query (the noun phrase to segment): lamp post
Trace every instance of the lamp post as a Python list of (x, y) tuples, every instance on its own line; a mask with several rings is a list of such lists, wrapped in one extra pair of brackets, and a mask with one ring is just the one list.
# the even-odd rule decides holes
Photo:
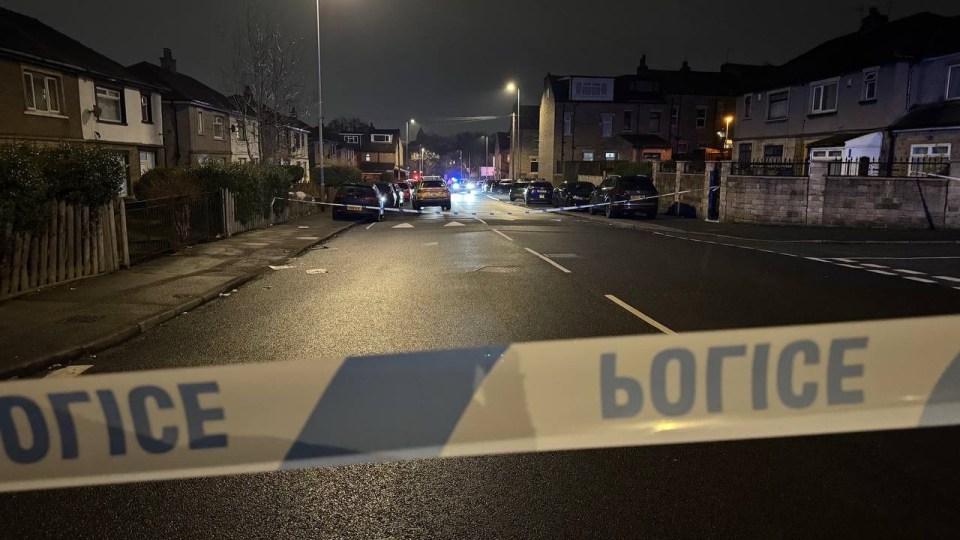
[(509, 82), (506, 87), (506, 92), (516, 92), (517, 98), (517, 107), (516, 111), (513, 115), (514, 125), (514, 130), (511, 145), (512, 149), (511, 156), (511, 175), (516, 181), (519, 168), (518, 164), (520, 149), (520, 109), (521, 105), (520, 90), (519, 86), (513, 82)]
[(426, 150), (425, 147), (421, 146), (420, 153), (420, 169), (421, 179), (425, 172), (424, 169), (424, 154)]
[(410, 125), (416, 123), (414, 119), (409, 119), (406, 124), (406, 136), (404, 158), (404, 165), (408, 166), (410, 155), (409, 151), (410, 131)]
[(319, 164), (320, 184), (321, 200), (326, 201), (324, 165), (323, 124), (322, 83), (321, 54), (320, 19), (320, 0), (316, 0), (316, 14), (318, 77), (318, 134), (320, 149), (318, 162)]
[(731, 141), (730, 154), (728, 159), (732, 159), (732, 139), (730, 135), (730, 130), (731, 124), (734, 119), (733, 115), (727, 115), (724, 118), (725, 126), (725, 138), (723, 146), (726, 151), (727, 141), (729, 140)]

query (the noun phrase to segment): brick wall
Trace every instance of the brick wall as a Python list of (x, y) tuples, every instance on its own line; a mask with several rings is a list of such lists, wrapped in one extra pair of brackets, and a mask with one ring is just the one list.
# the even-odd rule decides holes
[(666, 195), (676, 191), (676, 172), (658, 172), (653, 175), (653, 181), (657, 190), (660, 195), (658, 209), (658, 213), (662, 214), (666, 213), (668, 209), (672, 207), (676, 198), (672, 195)]
[(832, 178), (827, 177), (823, 195), (823, 226), (922, 228), (928, 227), (927, 212), (936, 226), (942, 226), (944, 222), (945, 197), (947, 193), (947, 180), (899, 178), (853, 177)]
[(806, 219), (808, 177), (772, 177), (728, 176), (722, 182), (720, 213), (721, 221), (730, 222), (804, 225)]

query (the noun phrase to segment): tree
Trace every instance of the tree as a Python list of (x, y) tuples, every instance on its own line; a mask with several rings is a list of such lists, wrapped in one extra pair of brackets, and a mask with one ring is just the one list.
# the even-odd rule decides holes
[(244, 22), (238, 27), (233, 37), (235, 53), (230, 84), (234, 90), (234, 95), (230, 98), (234, 107), (243, 115), (253, 120), (252, 124), (243, 126), (248, 137), (256, 141), (263, 162), (279, 163), (289, 155), (290, 146), (288, 136), (291, 117), (302, 97), (301, 60), (300, 52), (303, 48), (300, 40), (292, 40), (285, 37), (266, 12), (248, 5)]
[(333, 134), (348, 133), (355, 133), (368, 134), (372, 125), (356, 117), (349, 118), (345, 117), (340, 117), (330, 121), (326, 124), (324, 129), (325, 133)]

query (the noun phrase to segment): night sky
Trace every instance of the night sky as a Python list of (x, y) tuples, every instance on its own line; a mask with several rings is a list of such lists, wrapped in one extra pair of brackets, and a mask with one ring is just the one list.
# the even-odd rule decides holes
[[(412, 116), (429, 131), (507, 130), (512, 97), (502, 90), (509, 79), (520, 83), (524, 104), (539, 104), (544, 74), (617, 74), (633, 72), (641, 55), (646, 52), (650, 68), (677, 68), (685, 58), (695, 70), (715, 70), (726, 60), (742, 63), (781, 63), (830, 38), (856, 30), (869, 3), (857, 0), (808, 0), (804, 2), (687, 0), (651, 1), (578, 0), (321, 0), (325, 118), (355, 115), (384, 127), (401, 127)], [(145, 60), (156, 62), (163, 46), (172, 48), (181, 71), (225, 92), (232, 55), (229, 37), (243, 17), (245, 0), (0, 0), (1, 6), (32, 16), (126, 65)], [(316, 64), (315, 4), (313, 0), (250, 0), (267, 8), (289, 38), (302, 40), (305, 105), (316, 102)], [(877, 1), (878, 8), (896, 18), (922, 11), (960, 15), (958, 0)], [(500, 120), (467, 122), (450, 118), (500, 116)], [(316, 118), (315, 103), (300, 116), (312, 124)]]

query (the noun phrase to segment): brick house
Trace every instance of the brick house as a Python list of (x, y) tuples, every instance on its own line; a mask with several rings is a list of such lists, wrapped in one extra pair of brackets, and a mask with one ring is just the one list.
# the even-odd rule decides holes
[[(538, 176), (539, 166), (539, 133), (540, 107), (536, 105), (521, 105), (518, 124), (511, 122), (511, 133), (518, 128), (520, 132), (510, 137), (510, 147), (511, 163), (517, 165), (517, 169), (511, 169), (510, 175), (517, 178), (534, 177)], [(515, 115), (517, 111), (515, 104), (511, 114)]]
[(935, 158), (947, 161), (960, 158), (960, 17), (946, 17), (923, 12), (891, 22), (872, 8), (858, 31), (831, 40), (781, 65), (745, 78), (749, 92), (739, 95), (733, 134), (735, 142), (734, 158), (738, 161), (786, 160), (845, 161), (869, 174), (875, 174), (877, 165)]
[(703, 72), (691, 70), (685, 61), (679, 70), (649, 69), (644, 56), (634, 74), (615, 76), (589, 76), (547, 75), (541, 101), (539, 129), (539, 169), (541, 178), (556, 179), (565, 172), (576, 174), (570, 167), (595, 174), (613, 167), (616, 162), (679, 158), (699, 160), (721, 155), (724, 141), (717, 133), (723, 128), (723, 117), (734, 110), (737, 77), (731, 72)]
[(0, 141), (32, 141), (44, 143), (70, 142), (96, 144), (114, 152), (127, 167), (127, 183), (123, 188), (126, 193), (142, 174), (164, 160), (163, 120), (159, 112), (163, 87), (144, 80), (123, 66), (35, 19), (0, 7)]
[(366, 132), (346, 133), (338, 134), (345, 149), (352, 150), (356, 156), (356, 165), (365, 174), (369, 176), (378, 175), (385, 171), (397, 172), (405, 166), (403, 147), (399, 129), (379, 129), (372, 126)]

